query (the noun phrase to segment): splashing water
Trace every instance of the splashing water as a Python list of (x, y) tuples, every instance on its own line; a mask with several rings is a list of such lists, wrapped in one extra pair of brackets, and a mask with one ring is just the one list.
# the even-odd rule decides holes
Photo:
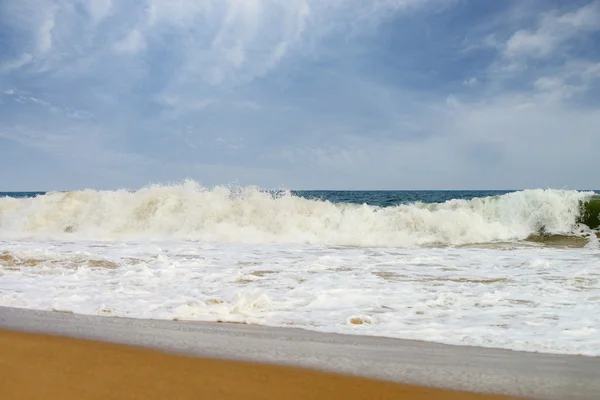
[[(29, 198), (0, 198), (0, 305), (120, 317), (237, 322), (292, 327), (338, 333), (387, 336), (458, 344), (561, 353), (600, 355), (600, 248), (597, 236), (578, 236), (583, 228), (577, 224), (581, 204), (593, 193), (556, 190), (530, 190), (470, 199), (457, 199), (434, 203), (415, 202), (385, 206), (331, 202), (282, 192), (265, 192), (252, 187), (233, 189), (222, 187), (207, 189), (192, 181), (178, 185), (149, 187), (136, 191), (82, 191), (66, 193), (49, 193)], [(368, 202), (381, 194), (360, 194)]]
[(191, 180), (180, 185), (148, 187), (135, 192), (86, 190), (66, 193), (50, 193), (32, 198), (0, 198), (0, 238), (38, 238), (58, 240), (110, 240), (171, 239), (213, 242), (286, 243), (361, 246), (382, 246), (399, 247), (433, 245), (452, 245), (524, 239), (541, 231), (547, 234), (570, 234), (576, 229), (581, 201), (590, 197), (594, 193), (556, 190), (531, 190), (469, 200), (453, 200), (436, 204), (416, 203), (382, 207), (306, 199), (286, 192), (272, 193), (249, 187), (233, 190), (222, 186), (207, 190)]

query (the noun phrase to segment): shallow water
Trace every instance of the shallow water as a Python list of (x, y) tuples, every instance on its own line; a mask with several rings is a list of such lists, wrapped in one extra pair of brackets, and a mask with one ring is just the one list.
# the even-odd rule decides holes
[(0, 305), (8, 306), (127, 317), (240, 322), (276, 326), (292, 326), (328, 332), (351, 333), (536, 351), (600, 355), (600, 251), (597, 245), (574, 249), (514, 244), (496, 248), (430, 248), (426, 249), (348, 248), (308, 245), (201, 243), (171, 241), (153, 242), (77, 242), (1, 241), (0, 248), (9, 250), (0, 256)]

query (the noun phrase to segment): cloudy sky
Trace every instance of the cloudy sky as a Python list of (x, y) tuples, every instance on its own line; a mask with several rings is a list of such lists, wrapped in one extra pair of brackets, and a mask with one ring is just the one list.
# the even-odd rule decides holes
[(600, 1), (571, 0), (1, 0), (0, 9), (0, 191), (129, 188), (192, 178), (207, 186), (232, 183), (258, 185), (265, 188), (329, 189), (442, 189), (599, 188), (598, 157), (600, 141)]

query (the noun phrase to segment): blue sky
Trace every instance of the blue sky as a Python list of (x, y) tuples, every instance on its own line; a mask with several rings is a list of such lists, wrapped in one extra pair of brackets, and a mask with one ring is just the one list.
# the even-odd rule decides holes
[(597, 169), (600, 142), (600, 1), (554, 0), (206, 0), (2, 0), (0, 10), (0, 191), (136, 188), (151, 183), (168, 183), (190, 178), (208, 186), (233, 183), (271, 188), (322, 189), (449, 189), (592, 188), (600, 186)]

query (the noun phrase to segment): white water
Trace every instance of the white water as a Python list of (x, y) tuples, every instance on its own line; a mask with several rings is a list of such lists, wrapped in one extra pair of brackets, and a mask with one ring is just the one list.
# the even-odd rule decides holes
[(172, 239), (217, 242), (323, 244), (330, 245), (406, 247), (413, 246), (476, 243), (522, 239), (538, 232), (542, 227), (547, 233), (568, 234), (575, 230), (580, 201), (592, 195), (584, 192), (551, 190), (533, 190), (507, 194), (502, 196), (469, 200), (454, 200), (434, 205), (414, 204), (383, 208), (364, 205), (341, 204), (305, 199), (286, 194), (272, 195), (253, 188), (245, 188), (235, 192), (222, 187), (208, 190), (191, 181), (177, 186), (154, 186), (134, 192), (122, 191), (97, 191), (89, 190), (66, 193), (52, 193), (30, 199), (0, 198), (0, 238), (31, 238), (53, 240), (109, 240)]
[[(409, 205), (384, 209), (305, 200), (287, 195), (274, 197), (249, 188), (234, 195), (223, 188), (207, 191), (189, 182), (181, 186), (148, 188), (136, 193), (87, 191), (67, 194), (52, 194), (32, 199), (0, 199), (0, 305), (127, 317), (241, 322), (275, 326), (290, 326), (320, 331), (383, 336), (534, 351), (594, 355), (600, 355), (600, 246), (594, 235), (584, 248), (552, 248), (520, 241), (543, 226), (547, 233), (568, 233), (574, 230), (579, 201), (590, 194), (564, 191), (526, 191), (488, 199), (449, 202), (439, 205)], [(477, 245), (453, 246), (466, 243), (485, 243)]]

